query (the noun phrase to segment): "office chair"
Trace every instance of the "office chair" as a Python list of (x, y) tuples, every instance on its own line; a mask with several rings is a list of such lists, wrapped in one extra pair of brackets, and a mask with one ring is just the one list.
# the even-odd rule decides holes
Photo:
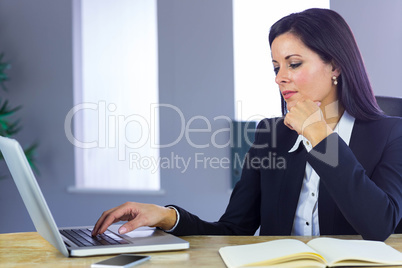
[[(394, 116), (402, 117), (402, 98), (383, 96), (376, 96), (376, 98), (377, 102), (380, 107), (387, 115)], [(402, 220), (398, 225), (395, 230), (395, 233), (402, 233)]]
[(393, 97), (385, 96), (376, 96), (376, 98), (377, 102), (380, 107), (385, 113), (386, 114), (390, 116), (395, 116), (402, 117), (402, 98)]

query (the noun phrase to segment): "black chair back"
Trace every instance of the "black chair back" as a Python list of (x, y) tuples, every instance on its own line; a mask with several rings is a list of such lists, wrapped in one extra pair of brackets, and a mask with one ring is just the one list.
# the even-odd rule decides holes
[(395, 116), (402, 117), (402, 98), (393, 97), (385, 96), (376, 96), (376, 99), (379, 106), (385, 113), (386, 114), (390, 116)]
[[(376, 99), (379, 106), (387, 115), (394, 116), (402, 117), (402, 98), (383, 96), (376, 96)], [(395, 230), (395, 233), (402, 233), (402, 220), (398, 225)]]

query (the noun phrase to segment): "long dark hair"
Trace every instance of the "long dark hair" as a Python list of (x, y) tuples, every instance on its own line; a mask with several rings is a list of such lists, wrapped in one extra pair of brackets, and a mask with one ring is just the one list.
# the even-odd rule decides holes
[[(277, 21), (271, 28), (269, 35), (269, 41), (270, 47), (275, 38), (280, 35), (289, 32), (300, 38), (303, 43), (310, 49), (319, 55), (324, 62), (328, 63), (332, 63), (340, 69), (340, 74), (337, 87), (339, 101), (347, 112), (357, 119), (364, 120), (373, 120), (378, 119), (384, 116), (375, 99), (363, 61), (355, 39), (351, 30), (343, 18), (337, 12), (327, 9), (312, 8), (299, 13), (293, 13)], [(284, 116), (287, 111), (286, 103), (282, 96), (282, 112)]]

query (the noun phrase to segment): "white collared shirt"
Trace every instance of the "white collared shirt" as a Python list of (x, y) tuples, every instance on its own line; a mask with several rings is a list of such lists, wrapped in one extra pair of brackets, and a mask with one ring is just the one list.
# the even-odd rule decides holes
[[(320, 178), (308, 162), (306, 164), (305, 173), (294, 220), (292, 231), (291, 235), (312, 236), (320, 236), (318, 213), (318, 205), (319, 183)], [(334, 130), (344, 141), (348, 146), (354, 125), (355, 118), (353, 117), (345, 111)], [(299, 135), (293, 147), (289, 151), (289, 153), (296, 151), (299, 145), (301, 141), (309, 153), (312, 148), (311, 144), (303, 135)]]

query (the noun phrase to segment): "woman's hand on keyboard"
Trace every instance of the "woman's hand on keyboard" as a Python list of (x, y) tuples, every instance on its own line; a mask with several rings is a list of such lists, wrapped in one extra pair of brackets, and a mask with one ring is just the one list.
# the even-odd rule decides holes
[(111, 224), (121, 221), (128, 221), (119, 228), (119, 233), (122, 234), (132, 231), (139, 227), (143, 226), (158, 227), (167, 230), (171, 229), (176, 223), (177, 217), (175, 210), (171, 208), (156, 205), (131, 202), (127, 202), (119, 206), (103, 212), (101, 216), (96, 223), (92, 232), (93, 236), (104, 233)]

